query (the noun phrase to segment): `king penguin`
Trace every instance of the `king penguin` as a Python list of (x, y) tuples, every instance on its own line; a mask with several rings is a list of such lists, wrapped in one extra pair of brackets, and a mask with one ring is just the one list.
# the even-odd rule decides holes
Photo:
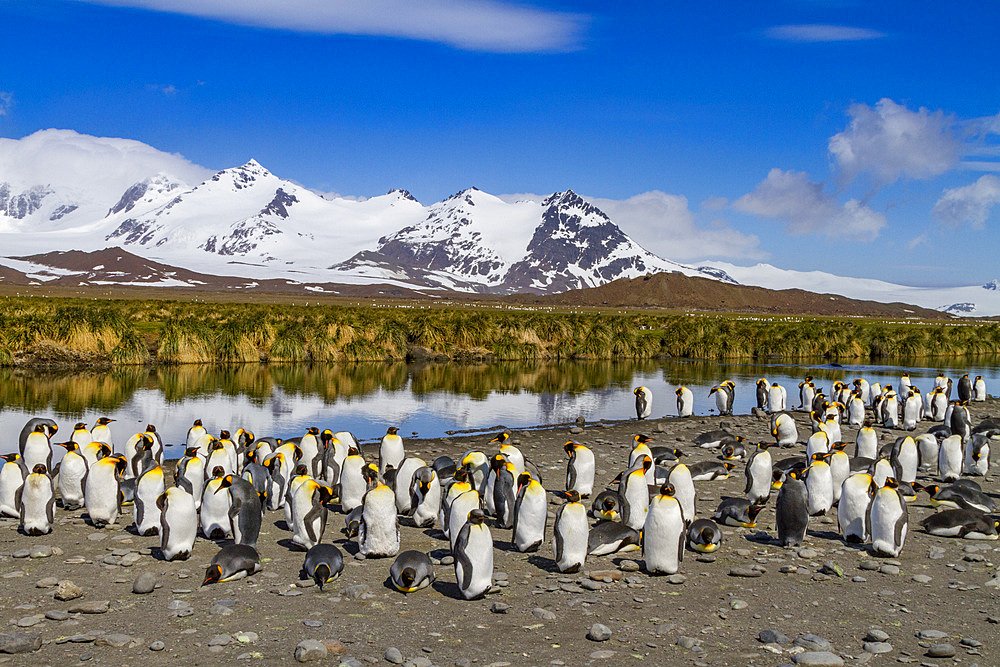
[(51, 469), (52, 457), (52, 451), (49, 437), (47, 429), (44, 424), (37, 424), (34, 430), (27, 435), (22, 452), (22, 456), (25, 468), (31, 472), (37, 464), (41, 464), (45, 466), (47, 471)]
[(466, 600), (476, 599), (486, 594), (492, 586), (493, 566), (493, 540), (489, 529), (484, 522), (485, 515), (477, 508), (470, 513), (468, 520), (459, 532), (453, 548), (455, 575), (461, 595)]
[(168, 489), (157, 498), (156, 505), (160, 511), (160, 545), (162, 557), (167, 561), (186, 560), (192, 552), (198, 529), (199, 521), (194, 499), (184, 488), (174, 486)]
[(85, 484), (85, 505), (92, 524), (98, 528), (102, 528), (109, 524), (115, 524), (120, 513), (122, 497), (120, 484), (126, 468), (126, 462), (123, 456), (106, 456), (90, 466)]
[(850, 475), (842, 484), (840, 500), (838, 504), (838, 520), (842, 536), (847, 543), (865, 543), (869, 538), (869, 512), (872, 499), (877, 488), (871, 475), (863, 472)]
[(156, 500), (165, 490), (164, 478), (162, 469), (157, 463), (141, 473), (137, 480), (133, 506), (134, 519), (136, 530), (140, 536), (155, 535), (158, 531), (160, 514), (156, 509)]
[(649, 456), (642, 458), (642, 466), (631, 470), (624, 474), (620, 480), (619, 495), (621, 499), (622, 511), (622, 521), (629, 527), (639, 531), (645, 521), (645, 516), (648, 509), (649, 497), (646, 472), (652, 465), (652, 460)]
[(395, 556), (399, 550), (399, 528), (394, 494), (388, 486), (380, 484), (367, 492), (364, 498), (361, 522), (359, 527), (358, 540), (360, 552), (368, 558), (377, 558)]
[(199, 455), (197, 447), (188, 447), (185, 451), (184, 457), (179, 460), (174, 473), (174, 483), (193, 496), (196, 509), (200, 509), (201, 499), (205, 481), (205, 463), (203, 458)]
[(675, 390), (677, 410), (677, 417), (688, 417), (693, 415), (694, 403), (694, 396), (692, 391), (688, 387), (682, 386)]
[(229, 544), (223, 547), (213, 558), (207, 569), (205, 579), (202, 585), (237, 580), (256, 573), (260, 570), (260, 558), (257, 550), (246, 545)]
[(545, 490), (540, 483), (525, 472), (518, 477), (518, 491), (514, 514), (512, 540), (515, 549), (520, 553), (537, 551), (544, 539), (547, 514), (547, 500)]
[(652, 499), (642, 533), (642, 547), (646, 571), (650, 574), (675, 574), (683, 558), (686, 530), (686, 523), (681, 505), (674, 496), (674, 487), (669, 483), (661, 487), (659, 494)]
[(414, 472), (411, 488), (411, 499), (410, 503), (412, 510), (411, 517), (415, 526), (422, 528), (433, 526), (441, 509), (441, 486), (436, 472), (432, 467), (426, 466)]
[(577, 491), (566, 491), (565, 496), (567, 502), (560, 506), (557, 512), (553, 529), (554, 552), (557, 568), (564, 573), (573, 573), (579, 571), (584, 565), (588, 549), (589, 537), (589, 524), (587, 518), (586, 509), (581, 502)]
[(593, 452), (587, 447), (569, 441), (563, 446), (569, 458), (566, 477), (566, 491), (573, 490), (578, 492), (582, 498), (589, 498), (592, 492), (595, 478), (595, 458)]
[(678, 463), (669, 472), (666, 483), (671, 489), (671, 495), (680, 505), (682, 511), (685, 528), (695, 519), (696, 509), (696, 492), (691, 473), (688, 467), (682, 463)]
[(25, 469), (20, 454), (16, 453), (0, 455), (0, 460), (4, 461), (0, 466), (0, 516), (18, 518), (20, 513), (16, 506), (16, 495), (23, 486), (24, 479), (28, 473)]
[(306, 578), (312, 578), (322, 592), (325, 584), (334, 580), (342, 573), (344, 566), (343, 556), (340, 550), (332, 544), (317, 544), (307, 551), (303, 566), (303, 572)]
[(878, 450), (878, 438), (877, 434), (869, 422), (865, 422), (861, 429), (859, 429), (856, 439), (856, 447), (854, 457), (872, 459), (876, 458)]
[(54, 514), (55, 493), (52, 481), (44, 464), (38, 463), (25, 478), (23, 486), (19, 489), (16, 495), (16, 503), (19, 509), (20, 529), (24, 534), (31, 536), (39, 536), (51, 533)]
[(958, 435), (951, 435), (943, 440), (940, 445), (938, 457), (938, 474), (941, 480), (947, 483), (953, 482), (957, 480), (961, 477), (962, 468), (964, 457), (962, 436)]
[[(326, 525), (328, 516), (327, 505), (333, 498), (333, 491), (330, 487), (311, 478), (307, 478), (295, 488), (294, 493), (289, 490), (292, 519), (291, 526), (293, 533), (291, 540), (292, 544), (301, 549), (307, 551), (321, 541)], [(395, 509), (394, 498), (389, 488), (385, 486), (385, 491), (388, 495), (392, 503), (392, 515), (395, 520)]]
[(401, 552), (391, 566), (389, 577), (392, 584), (399, 592), (410, 593), (425, 588), (435, 581), (435, 575), (432, 562), (427, 554), (413, 550), (409, 550)]
[(636, 415), (638, 420), (643, 420), (647, 418), (651, 415), (652, 407), (652, 393), (650, 389), (644, 386), (641, 386), (634, 389)]
[(785, 478), (777, 497), (775, 521), (779, 544), (784, 547), (799, 546), (805, 538), (810, 513), (808, 505), (809, 499), (806, 484), (799, 480), (797, 472), (791, 471)]
[(751, 504), (762, 505), (768, 498), (770, 494), (772, 475), (772, 459), (770, 454), (767, 450), (771, 443), (762, 442), (757, 444), (757, 449), (748, 459), (745, 469), (746, 482), (744, 493)]
[(381, 440), (379, 451), (379, 472), (384, 473), (386, 466), (390, 465), (397, 469), (405, 457), (404, 447), (402, 438), (398, 434), (398, 427), (389, 427)]
[(262, 522), (263, 510), (260, 496), (252, 483), (241, 477), (230, 474), (224, 477), (218, 488), (217, 492), (222, 492), (227, 489), (231, 499), (229, 514), (233, 530), (233, 539), (236, 544), (243, 544), (256, 548)]
[(226, 475), (222, 466), (216, 466), (211, 472), (212, 477), (204, 483), (200, 513), (200, 522), (203, 536), (211, 540), (223, 539), (230, 535), (232, 528), (232, 523), (229, 513), (231, 506), (231, 496), (227, 493), (219, 493), (221, 485)]
[(872, 543), (872, 551), (877, 555), (891, 557), (898, 556), (904, 544), (908, 527), (908, 514), (906, 504), (897, 489), (897, 483), (895, 479), (889, 478), (884, 486), (877, 491), (872, 502), (870, 513), (870, 531)]
[(719, 548), (723, 536), (721, 531), (713, 520), (705, 519), (696, 519), (689, 527), (687, 533), (687, 547), (693, 551), (701, 553), (713, 553)]
[(58, 444), (67, 450), (59, 466), (59, 494), (61, 499), (62, 507), (67, 510), (76, 510), (84, 505), (84, 483), (89, 467), (86, 459), (80, 452), (80, 446), (75, 440)]

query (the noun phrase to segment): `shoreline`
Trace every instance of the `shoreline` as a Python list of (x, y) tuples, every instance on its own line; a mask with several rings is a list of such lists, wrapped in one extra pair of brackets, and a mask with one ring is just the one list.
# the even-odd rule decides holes
[[(17, 533), (15, 520), (0, 519), (0, 604), (8, 610), (6, 631), (38, 636), (40, 650), (7, 658), (18, 664), (184, 660), (196, 664), (294, 661), (295, 647), (303, 640), (327, 641), (327, 665), (352, 657), (359, 664), (390, 664), (385, 658), (417, 659), (411, 665), (516, 665), (653, 664), (776, 665), (791, 662), (803, 646), (758, 641), (760, 632), (774, 630), (792, 640), (809, 633), (820, 636), (846, 662), (923, 662), (930, 644), (951, 643), (964, 662), (997, 662), (998, 589), (993, 586), (1000, 562), (1000, 543), (933, 537), (919, 530), (919, 520), (934, 512), (924, 493), (909, 508), (910, 533), (899, 559), (882, 559), (836, 538), (836, 516), (810, 519), (810, 535), (800, 549), (782, 549), (765, 538), (774, 535), (774, 496), (752, 529), (722, 527), (723, 544), (713, 555), (686, 552), (677, 577), (651, 577), (641, 570), (641, 551), (588, 559), (581, 574), (558, 574), (552, 563), (551, 518), (560, 501), (550, 498), (547, 538), (536, 555), (510, 551), (510, 531), (493, 528), (496, 593), (475, 601), (457, 600), (454, 572), (439, 532), (401, 525), (401, 549), (428, 551), (437, 562), (434, 586), (405, 596), (384, 584), (392, 559), (355, 560), (353, 543), (343, 543), (344, 515), (331, 513), (324, 542), (333, 541), (345, 555), (345, 574), (322, 590), (298, 578), (304, 554), (288, 549), (281, 511), (267, 513), (258, 546), (264, 563), (262, 571), (244, 580), (200, 587), (201, 575), (218, 546), (199, 537), (190, 561), (166, 563), (151, 556), (160, 538), (136, 536), (124, 528), (132, 522), (128, 507), (118, 525), (101, 531), (83, 523), (82, 513), (57, 509), (53, 534), (32, 538)], [(514, 430), (512, 442), (540, 468), (547, 490), (561, 489), (567, 461), (561, 445), (571, 439), (594, 450), (598, 490), (626, 466), (633, 434), (646, 433), (659, 445), (676, 446), (686, 452), (685, 462), (714, 459), (716, 452), (692, 446), (693, 436), (726, 423), (753, 442), (766, 439), (767, 421), (748, 415), (578, 422)], [(473, 447), (491, 453), (490, 432), (404, 441), (409, 455), (454, 457)], [(722, 497), (743, 495), (742, 465), (726, 480), (696, 483), (698, 517), (710, 517)], [(85, 592), (77, 601), (54, 601), (52, 579), (73, 581)], [(865, 637), (874, 627), (888, 635), (888, 657), (865, 651)], [(133, 583), (143, 572), (154, 576), (159, 587), (147, 595), (132, 594)], [(1000, 412), (1000, 401), (972, 405), (973, 422)], [(586, 638), (594, 622), (608, 626), (612, 638), (599, 642)], [(803, 441), (809, 432), (805, 413), (793, 413)], [(994, 469), (983, 485), (994, 497), (1000, 489)], [(949, 635), (933, 642), (915, 635), (933, 629)], [(882, 443), (903, 433), (877, 429)], [(779, 458), (803, 451), (802, 445), (780, 451)], [(812, 649), (826, 645), (807, 638), (799, 641)], [(97, 614), (71, 611), (84, 602)], [(853, 441), (856, 430), (844, 427), (844, 439)], [(932, 426), (922, 421), (916, 434)]]

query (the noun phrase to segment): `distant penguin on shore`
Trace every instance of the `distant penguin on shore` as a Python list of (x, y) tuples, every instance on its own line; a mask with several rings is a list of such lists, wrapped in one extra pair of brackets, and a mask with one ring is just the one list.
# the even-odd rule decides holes
[(638, 420), (643, 420), (647, 418), (651, 415), (652, 407), (652, 393), (650, 389), (644, 386), (641, 386), (634, 389), (636, 414)]
[(684, 385), (675, 390), (677, 407), (677, 417), (688, 417), (693, 415), (694, 403), (694, 396), (692, 391)]

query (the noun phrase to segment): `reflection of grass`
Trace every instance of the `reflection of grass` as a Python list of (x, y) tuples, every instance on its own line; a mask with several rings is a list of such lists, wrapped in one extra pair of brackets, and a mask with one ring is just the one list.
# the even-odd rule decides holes
[(18, 297), (0, 301), (0, 365), (85, 363), (123, 366), (153, 362), (158, 364), (296, 362), (369, 362), (405, 359), (410, 356), (490, 361), (519, 360), (689, 358), (730, 360), (823, 358), (840, 360), (948, 357), (993, 354), (1000, 350), (1000, 325), (978, 322), (968, 323), (888, 322), (866, 319), (763, 317), (592, 312), (561, 313), (472, 308), (396, 309), (353, 306), (311, 306), (153, 301), (99, 301)]

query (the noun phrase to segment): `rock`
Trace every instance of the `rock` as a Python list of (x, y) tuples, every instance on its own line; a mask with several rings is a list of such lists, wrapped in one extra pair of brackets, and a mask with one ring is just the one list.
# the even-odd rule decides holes
[(45, 613), (45, 617), (49, 620), (56, 621), (63, 621), (68, 620), (70, 616), (68, 612), (61, 610), (50, 610)]
[(860, 562), (858, 566), (860, 570), (870, 571), (874, 571), (878, 570), (880, 566), (878, 562), (869, 560), (865, 560)]
[(532, 614), (536, 617), (540, 619), (545, 621), (549, 621), (556, 620), (556, 614), (549, 610), (539, 607), (532, 610)]
[(826, 560), (823, 564), (821, 571), (824, 574), (832, 576), (842, 577), (844, 574), (843, 570), (834, 560)]
[(681, 635), (683, 636), (678, 637), (676, 644), (677, 645), (689, 650), (701, 644), (702, 640), (697, 639), (687, 636)]
[(242, 644), (254, 643), (259, 640), (259, 635), (255, 632), (249, 631), (244, 632), (240, 632), (236, 633), (235, 637), (236, 641)]
[(505, 614), (510, 610), (510, 605), (502, 602), (496, 602), (491, 605), (490, 611), (495, 614)]
[(640, 569), (639, 563), (633, 560), (624, 560), (619, 564), (619, 569), (623, 572), (638, 572)]
[(808, 651), (791, 656), (794, 663), (798, 665), (831, 666), (836, 667), (844, 665), (844, 660), (834, 653), (827, 651)]
[(678, 585), (683, 584), (687, 581), (687, 577), (685, 575), (678, 573), (667, 576), (667, 581), (669, 584)]
[(127, 646), (133, 641), (131, 636), (119, 633), (113, 633), (97, 637), (94, 642), (94, 646), (110, 646), (116, 648), (121, 648)]
[(972, 638), (964, 638), (959, 642), (963, 647), (978, 648), (984, 644), (982, 642)]
[(878, 641), (874, 642), (870, 641), (864, 643), (863, 650), (872, 654), (881, 654), (891, 652), (893, 649), (892, 645), (886, 642), (880, 642)]
[(326, 647), (322, 642), (312, 639), (308, 639), (300, 642), (296, 647), (293, 654), (296, 661), (301, 663), (324, 660), (328, 655), (328, 651)]
[(313, 619), (307, 619), (302, 621), (303, 625), (310, 628), (318, 628), (323, 626), (323, 622), (319, 620)]
[(935, 644), (929, 647), (926, 653), (926, 656), (934, 658), (948, 658), (956, 656), (956, 649), (950, 644), (944, 643), (946, 644)]
[(35, 584), (35, 588), (46, 589), (56, 587), (60, 581), (54, 577), (46, 577), (39, 580)]
[(14, 551), (11, 555), (13, 559), (24, 559), (29, 557), (31, 553), (30, 549), (22, 549)]
[(132, 590), (134, 594), (147, 594), (152, 592), (155, 588), (157, 581), (156, 575), (151, 572), (143, 572), (134, 580)]
[(27, 617), (20, 618), (16, 623), (16, 627), (24, 628), (31, 627), (38, 624), (42, 622), (42, 619), (32, 616)]
[(363, 594), (369, 590), (369, 586), (365, 584), (356, 584), (348, 587), (344, 589), (343, 594), (347, 599), (353, 599), (351, 600), (359, 599)]
[(864, 639), (868, 642), (884, 642), (889, 639), (889, 635), (883, 631), (878, 629), (869, 630)]
[(606, 626), (600, 623), (594, 623), (591, 627), (586, 637), (592, 641), (599, 642), (607, 641), (611, 636), (611, 630)]
[(320, 642), (326, 647), (329, 655), (344, 655), (347, 651), (347, 646), (338, 640), (330, 639), (324, 639)]
[(70, 613), (93, 614), (102, 614), (108, 612), (110, 608), (110, 602), (105, 600), (106, 601), (95, 601), (79, 603), (67, 609)]
[(889, 564), (884, 564), (880, 566), (878, 572), (889, 575), (898, 575), (900, 572), (900, 567), (895, 565)]
[(213, 637), (208, 643), (209, 646), (225, 646), (231, 643), (232, 639), (230, 635), (220, 634)]
[(732, 567), (729, 572), (729, 576), (745, 578), (754, 578), (762, 576), (762, 572), (756, 569), (741, 567)]
[(608, 580), (613, 581), (620, 581), (622, 576), (622, 572), (618, 570), (598, 570), (589, 572), (589, 578), (595, 581), (607, 582)]
[(937, 640), (944, 639), (949, 637), (948, 633), (942, 631), (931, 629), (927, 629), (925, 630), (921, 630), (916, 633), (917, 638), (925, 640)]
[(817, 558), (819, 556), (819, 552), (815, 549), (809, 547), (805, 547), (798, 550), (797, 553), (798, 557), (804, 559), (809, 560)]
[(609, 659), (615, 656), (615, 652), (612, 650), (601, 650), (592, 652), (589, 656), (591, 659), (598, 660)]
[(153, 642), (148, 646), (149, 650), (156, 652), (164, 650), (165, 646), (164, 642), (158, 640)]
[(834, 646), (827, 640), (814, 634), (808, 633), (799, 636), (793, 641), (794, 645), (804, 648), (808, 651), (821, 652), (830, 652)]
[(32, 548), (29, 555), (31, 559), (47, 558), (52, 556), (52, 548), (49, 546), (45, 546), (39, 545)]
[(62, 580), (59, 583), (54, 594), (55, 599), (61, 601), (70, 601), (82, 597), (84, 593), (83, 589), (78, 586), (73, 582), (69, 580)]
[(224, 616), (232, 615), (235, 611), (229, 606), (216, 603), (209, 608), (209, 613), (213, 615)]
[(917, 583), (926, 584), (932, 582), (932, 577), (922, 574), (917, 574), (912, 577), (911, 580)]
[(0, 633), (0, 653), (13, 654), (27, 653), (39, 650), (42, 644), (42, 639), (40, 634), (16, 633)]
[(390, 647), (384, 652), (383, 658), (388, 662), (392, 664), (401, 664), (405, 661), (399, 649), (394, 647)]
[(945, 548), (938, 546), (933, 546), (929, 548), (928, 554), (928, 558), (933, 559), (943, 559), (946, 554)]
[(571, 427), (569, 430), (570, 433), (576, 435), (582, 434), (584, 432), (583, 428), (579, 427)]
[(730, 602), (730, 608), (733, 610), (741, 610), (747, 608), (748, 604), (747, 602), (739, 599), (735, 599)]
[(785, 645), (790, 643), (791, 639), (779, 631), (772, 629), (768, 629), (760, 632), (758, 636), (758, 641), (765, 643), (773, 643), (781, 645)]

